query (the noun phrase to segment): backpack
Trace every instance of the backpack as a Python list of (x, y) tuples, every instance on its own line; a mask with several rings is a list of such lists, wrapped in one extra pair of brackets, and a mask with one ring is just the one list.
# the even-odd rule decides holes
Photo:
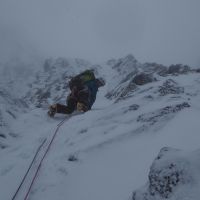
[(95, 80), (95, 76), (93, 71), (91, 70), (87, 70), (78, 75), (72, 78), (69, 82), (69, 86), (72, 91), (72, 89), (73, 87), (82, 88), (84, 84), (85, 85), (88, 82), (92, 80)]

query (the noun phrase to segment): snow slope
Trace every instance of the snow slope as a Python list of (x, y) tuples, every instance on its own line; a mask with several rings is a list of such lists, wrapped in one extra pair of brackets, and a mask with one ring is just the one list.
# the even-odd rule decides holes
[[(37, 74), (36, 78), (29, 87), (24, 99), (29, 106), (31, 112), (20, 114), (8, 127), (18, 133), (16, 139), (9, 142), (9, 147), (0, 151), (1, 164), (0, 169), (0, 199), (9, 200), (16, 190), (37, 148), (46, 137), (48, 142), (53, 134), (57, 125), (66, 116), (58, 115), (53, 119), (46, 117), (46, 107), (53, 102), (60, 102), (64, 104), (68, 89), (67, 81), (71, 76), (87, 68), (95, 69), (97, 76), (103, 76), (107, 82), (106, 86), (100, 89), (95, 103), (91, 111), (83, 114), (75, 114), (69, 117), (61, 127), (55, 140), (40, 170), (39, 175), (34, 185), (29, 198), (33, 200), (54, 199), (62, 200), (66, 199), (75, 200), (83, 199), (88, 200), (132, 199), (132, 192), (148, 182), (148, 173), (153, 161), (159, 152), (161, 148), (168, 146), (189, 151), (199, 149), (199, 125), (200, 109), (199, 103), (200, 97), (200, 79), (197, 70), (191, 70), (184, 66), (174, 65), (173, 69), (153, 63), (140, 64), (132, 55), (123, 58), (109, 61), (101, 65), (94, 65), (82, 60), (52, 59), (45, 62), (44, 69)], [(187, 199), (196, 200), (198, 195), (188, 196), (184, 191), (190, 187), (186, 185), (180, 187), (179, 197), (173, 199), (182, 199), (181, 193)], [(200, 180), (197, 176), (194, 191), (198, 191)], [(187, 159), (191, 153), (183, 153)], [(170, 160), (174, 158), (173, 154), (166, 159)], [(198, 164), (191, 162), (191, 167)]]

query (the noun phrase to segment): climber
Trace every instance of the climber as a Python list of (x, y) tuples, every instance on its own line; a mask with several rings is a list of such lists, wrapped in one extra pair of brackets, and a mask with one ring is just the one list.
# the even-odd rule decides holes
[(66, 114), (70, 114), (76, 110), (83, 112), (90, 110), (96, 99), (97, 92), (99, 87), (105, 86), (105, 82), (103, 78), (95, 78), (95, 76), (92, 70), (87, 70), (72, 78), (69, 82), (69, 87), (71, 91), (71, 92), (68, 96), (66, 101), (68, 105), (63, 105), (58, 103), (50, 106), (49, 108), (48, 115), (53, 118), (55, 114), (58, 113)]

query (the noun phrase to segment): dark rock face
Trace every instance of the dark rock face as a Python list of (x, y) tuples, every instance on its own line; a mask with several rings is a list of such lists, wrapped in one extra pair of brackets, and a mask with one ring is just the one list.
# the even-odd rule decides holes
[(167, 72), (168, 68), (165, 66), (160, 64), (154, 63), (147, 63), (143, 64), (143, 67), (144, 73), (150, 74), (151, 73), (155, 73), (161, 76), (165, 76)]
[(123, 113), (125, 114), (125, 113), (138, 110), (140, 106), (138, 104), (134, 104), (130, 106), (125, 110), (124, 111)]
[(135, 104), (134, 104), (130, 106), (129, 105), (129, 109), (130, 111), (134, 111), (139, 109), (139, 105)]
[(136, 89), (137, 89), (137, 87), (135, 83), (131, 82), (129, 82), (129, 83), (125, 85), (121, 85), (121, 84), (115, 88), (115, 89), (111, 91), (106, 94), (106, 97), (110, 99), (115, 99), (116, 97), (116, 102), (118, 102), (120, 100), (127, 98), (130, 93)]
[(159, 92), (161, 96), (164, 96), (170, 94), (180, 94), (184, 93), (184, 89), (183, 87), (179, 87), (177, 83), (171, 79), (169, 79), (165, 81), (162, 86), (159, 87)]
[(156, 81), (155, 77), (154, 79), (153, 76), (149, 74), (142, 73), (137, 75), (133, 78), (132, 82), (136, 84), (137, 85), (144, 85), (151, 82)]
[[(121, 92), (120, 90), (118, 95), (116, 95), (120, 98), (116, 101), (123, 99), (125, 98), (123, 97), (126, 97), (130, 92), (134, 91), (137, 87), (135, 83), (134, 82), (130, 82), (125, 88), (121, 88)], [(117, 94), (116, 92), (115, 95)]]
[[(199, 166), (192, 166), (197, 163), (191, 163), (199, 157), (199, 152), (196, 158), (190, 160), (190, 154), (187, 158), (180, 150), (171, 148), (164, 147), (166, 148), (162, 148), (160, 152), (150, 168), (150, 170), (148, 178), (148, 182), (145, 186), (138, 190), (134, 192), (132, 196), (132, 200), (157, 200), (168, 199), (172, 197), (175, 193), (181, 191), (177, 189), (179, 188), (193, 183), (195, 178), (193, 173), (193, 169)], [(177, 200), (181, 200), (185, 195), (181, 193), (177, 199)]]
[(0, 110), (0, 127), (2, 127), (6, 125), (4, 121), (3, 116)]
[(190, 71), (190, 67), (186, 65), (178, 64), (174, 65), (169, 66), (167, 73), (170, 74), (176, 75), (177, 74), (184, 74)]
[(195, 70), (196, 73), (200, 73), (200, 68), (199, 68)]
[(72, 155), (69, 155), (68, 161), (73, 162), (78, 161), (78, 159), (76, 155), (70, 154)]
[[(119, 102), (117, 101), (122, 100), (130, 96), (132, 92), (136, 90), (138, 87), (152, 82), (157, 80), (153, 77), (153, 75), (142, 73), (139, 74), (132, 77), (127, 76), (126, 78), (126, 82), (124, 83), (120, 83), (115, 89), (108, 93), (107, 93), (106, 97), (111, 99), (116, 98), (117, 98), (116, 102)], [(131, 75), (132, 75), (132, 73), (128, 74)]]
[(4, 133), (0, 133), (0, 149), (5, 149), (7, 147), (5, 143), (5, 139), (7, 138), (5, 134)]
[(6, 148), (5, 142), (6, 136), (6, 130), (7, 132), (6, 128), (6, 124), (3, 118), (3, 116), (0, 110), (0, 149), (2, 149)]
[(127, 96), (129, 92), (133, 91), (136, 87), (136, 84), (132, 81), (133, 79), (139, 72), (138, 68), (141, 67), (141, 64), (136, 60), (134, 56), (130, 55), (129, 55), (124, 58), (123, 58), (116, 60), (110, 60), (107, 64), (113, 69), (117, 72), (115, 76), (113, 78), (118, 81), (116, 81), (116, 85), (113, 85), (113, 87), (106, 95), (107, 98), (112, 99), (116, 98), (117, 100), (122, 99)]
[(178, 112), (185, 108), (191, 107), (190, 106), (187, 102), (183, 102), (183, 103), (172, 106), (167, 106), (154, 112), (152, 112), (138, 116), (137, 121), (138, 122), (144, 122), (150, 125), (152, 125), (159, 121), (163, 120), (164, 119), (169, 116), (169, 114), (177, 113)]
[(6, 138), (6, 136), (4, 134), (0, 133), (0, 137), (2, 138)]

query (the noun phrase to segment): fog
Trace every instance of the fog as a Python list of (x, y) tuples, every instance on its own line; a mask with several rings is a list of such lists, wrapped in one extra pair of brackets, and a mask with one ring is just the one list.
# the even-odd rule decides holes
[(96, 0), (0, 0), (0, 62), (11, 59), (34, 59), (51, 56), (56, 57), (61, 56), (74, 58), (75, 57), (87, 59), (95, 63), (104, 61), (111, 58), (119, 58), (131, 53), (141, 62), (156, 62), (168, 65), (174, 63), (182, 63), (191, 65), (195, 67), (200, 65), (200, 25), (199, 21), (200, 17), (200, 0)]

